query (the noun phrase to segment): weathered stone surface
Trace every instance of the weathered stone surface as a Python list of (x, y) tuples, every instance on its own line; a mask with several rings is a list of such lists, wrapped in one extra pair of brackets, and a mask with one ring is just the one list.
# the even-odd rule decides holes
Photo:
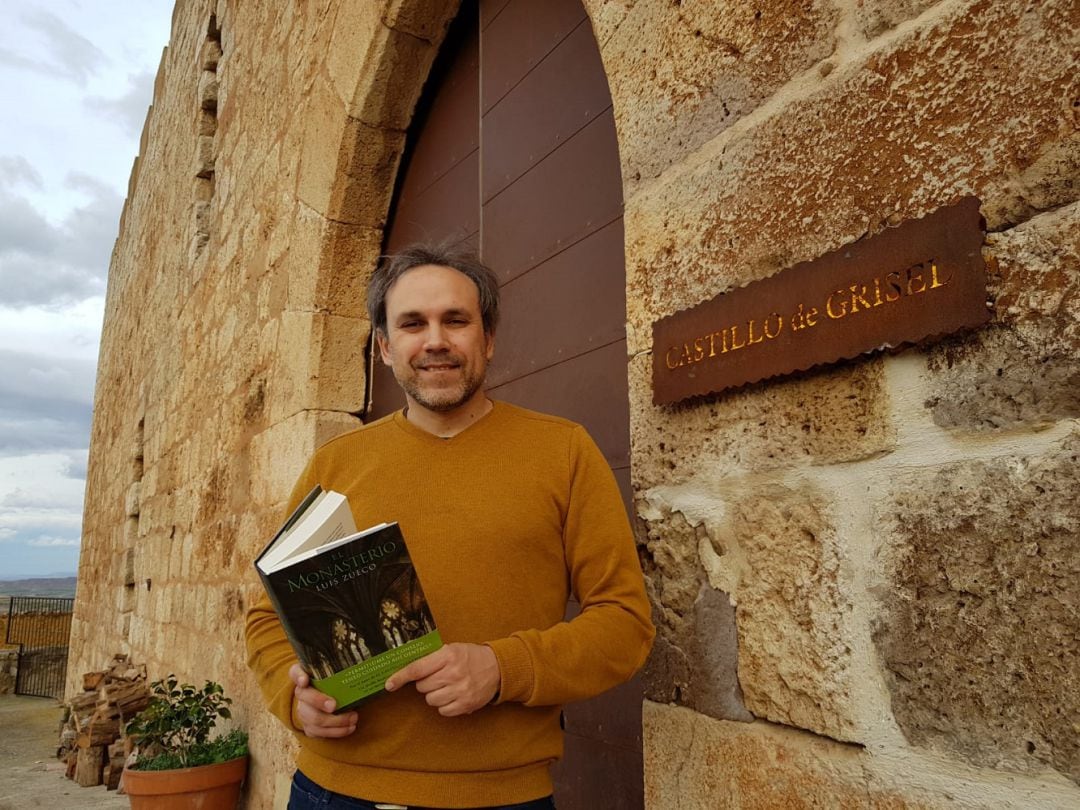
[(382, 227), (384, 223), (399, 159), (404, 146), (404, 132), (367, 125), (347, 115), (347, 106), (328, 87), (318, 86), (309, 98), (297, 189), (300, 199), (324, 216), (335, 221)]
[(680, 483), (699, 475), (718, 477), (740, 471), (760, 471), (857, 460), (891, 450), (895, 442), (895, 430), (890, 422), (881, 359), (870, 359), (771, 382), (674, 406), (652, 405), (651, 358), (642, 354), (631, 361), (629, 370), (633, 480), (639, 491), (661, 483)]
[(457, 12), (461, 0), (389, 0), (383, 15), (384, 23), (390, 28), (407, 33), (436, 44), (441, 41), (451, 20)]
[(875, 637), (887, 673), (893, 712), (907, 738), (914, 744), (945, 751), (984, 766), (1029, 769), (1051, 766), (1080, 782), (1080, 498), (1080, 434), (1073, 434), (1060, 448), (1041, 457), (958, 463), (904, 476), (896, 481), (891, 501), (882, 505), (877, 516), (877, 532), (889, 541), (884, 571), (889, 583)]
[[(379, 22), (368, 36), (354, 32), (340, 34), (340, 26), (335, 26), (333, 52), (328, 61), (332, 72), (341, 76), (337, 81), (343, 99), (349, 102), (348, 111), (350, 116), (371, 127), (403, 131), (408, 127), (416, 103), (437, 51), (434, 44), (407, 33), (389, 28)], [(355, 42), (361, 50), (352, 50), (346, 43), (338, 42), (339, 37)], [(344, 4), (358, 9), (368, 4)]]
[[(658, 688), (654, 695), (670, 694), (679, 686), (677, 700), (731, 719), (749, 719), (739, 708), (739, 685), (746, 708), (755, 715), (843, 740), (855, 740), (856, 728), (851, 686), (852, 606), (848, 588), (840, 575), (841, 552), (822, 495), (783, 487), (762, 478), (724, 479), (714, 484), (658, 487), (644, 493), (637, 511), (648, 527), (651, 566), (646, 569), (655, 589), (661, 632), (672, 649), (665, 648), (652, 681)], [(728, 646), (724, 638), (730, 631), (730, 618), (720, 614), (718, 600), (727, 594), (700, 597), (706, 573), (709, 583), (731, 594), (738, 633), (738, 685), (727, 679), (736, 657), (734, 645)], [(712, 679), (715, 692), (701, 685), (702, 675)], [(663, 669), (671, 676), (671, 687), (661, 683)]]
[(634, 4), (634, 0), (583, 0), (583, 4), (590, 19), (595, 39), (602, 51), (605, 44), (625, 18), (628, 11)]
[(643, 713), (645, 752), (645, 800), (650, 810), (697, 808), (724, 808), (728, 810), (804, 810), (810, 808), (866, 808), (902, 810), (953, 806), (947, 796), (934, 798), (913, 787), (901, 792), (877, 783), (865, 769), (868, 758), (857, 746), (846, 745), (805, 733), (761, 723), (746, 724), (715, 720), (682, 708), (662, 706), (646, 702)]
[(843, 64), (816, 85), (771, 106), (758, 121), (727, 131), (676, 171), (626, 199), (629, 347), (632, 354), (650, 348), (648, 325), (657, 318), (837, 248), (893, 223), (921, 216), (967, 193), (979, 195), (991, 231), (1028, 219), (1035, 211), (1075, 201), (1080, 170), (1080, 140), (1071, 111), (1074, 99), (1076, 8), (1065, 0), (1030, 7), (1020, 1), (992, 2), (942, 3), (896, 36), (886, 38), (860, 62)]
[(786, 0), (762, 5), (733, 2), (634, 3), (628, 7), (614, 32), (599, 41), (616, 114), (625, 189), (630, 193), (644, 179), (653, 178), (760, 105), (793, 76), (831, 54), (834, 47), (834, 32), (839, 16), (835, 3), (818, 1)]
[(737, 581), (733, 589), (739, 637), (739, 678), (747, 708), (759, 717), (803, 728), (841, 740), (854, 740), (856, 728), (853, 716), (851, 659), (852, 631), (848, 625), (852, 608), (850, 590), (841, 578), (841, 552), (827, 513), (827, 501), (812, 492), (750, 484), (727, 494), (729, 518), (713, 539), (720, 570), (733, 568)]
[(734, 608), (725, 594), (703, 583), (690, 614), (662, 624), (645, 669), (644, 680), (645, 696), (651, 700), (682, 705), (716, 718), (749, 721), (754, 718), (744, 707), (738, 681), (738, 647)]
[(873, 39), (900, 24), (914, 18), (942, 0), (876, 0), (868, 3), (858, 2), (854, 4), (855, 27), (865, 39)]
[(689, 693), (685, 696), (684, 705), (715, 718), (748, 721), (754, 719), (744, 706), (738, 680), (738, 643), (735, 619), (735, 610), (727, 595), (706, 585), (702, 587), (694, 606), (693, 620), (693, 634), (688, 645), (690, 669)]
[(706, 535), (705, 526), (700, 522), (692, 525), (680, 511), (650, 504), (644, 507), (639, 505), (639, 513), (645, 520), (647, 528), (646, 551), (648, 555), (646, 570), (654, 590), (655, 602), (660, 612), (660, 620), (670, 628), (681, 629), (682, 621), (691, 616), (705, 574), (698, 557), (698, 545)]
[(1039, 424), (1080, 416), (1080, 203), (1039, 216), (1009, 231), (989, 235), (986, 252), (990, 258), (989, 292), (995, 303), (993, 326), (967, 337), (951, 339), (928, 353), (931, 396), (927, 404), (936, 423), (944, 427), (977, 430)]

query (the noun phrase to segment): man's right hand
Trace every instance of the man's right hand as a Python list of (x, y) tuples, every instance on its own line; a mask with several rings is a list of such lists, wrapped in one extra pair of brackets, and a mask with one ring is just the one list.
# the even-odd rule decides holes
[(294, 693), (296, 701), (295, 714), (303, 731), (308, 737), (329, 738), (339, 738), (351, 735), (356, 729), (358, 716), (355, 710), (338, 715), (332, 714), (336, 706), (335, 701), (310, 685), (309, 676), (297, 662), (290, 668), (289, 675), (294, 684)]

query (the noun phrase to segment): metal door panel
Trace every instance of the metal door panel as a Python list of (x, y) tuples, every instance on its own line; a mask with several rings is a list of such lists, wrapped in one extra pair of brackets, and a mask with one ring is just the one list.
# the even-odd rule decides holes
[[(553, 767), (553, 774), (557, 785), (556, 798), (559, 810), (639, 810), (644, 807), (643, 768), (643, 755), (641, 749), (633, 750), (609, 744), (599, 743), (594, 739), (566, 733), (564, 758)], [(640, 718), (640, 697), (633, 712)], [(587, 767), (580, 767), (582, 763), (587, 763)]]
[(421, 133), (430, 134), (417, 140), (412, 149), (399, 194), (399, 204), (403, 204), (422, 193), (479, 148), (479, 38), (474, 29), (462, 36), (449, 37), (431, 71), (432, 92), (419, 103), (414, 124)]
[(595, 118), (611, 108), (610, 96), (591, 28), (586, 19), (516, 86), (485, 114), (482, 123), (485, 145), (481, 186), (485, 202), (569, 140)]
[(392, 253), (413, 242), (436, 242), (448, 239), (458, 241), (479, 229), (478, 186), (479, 151), (474, 151), (420, 195), (401, 205), (395, 213), (387, 242), (387, 250)]
[[(534, 167), (483, 207), (483, 249), (486, 261), (498, 271), (505, 282), (533, 268), (620, 217), (622, 212), (621, 179), (612, 114), (610, 110), (594, 120), (560, 148)], [(598, 160), (599, 155), (614, 156), (608, 160)]]
[(623, 232), (621, 218), (553, 257), (538, 267), (504, 285), (502, 323), (496, 338), (496, 353), (489, 375), (490, 385), (495, 386), (591, 351), (625, 337), (625, 305), (623, 271)]
[[(598, 53), (584, 9), (579, 0), (548, 0), (541, 5), (532, 0), (510, 0), (488, 24), (483, 22), (484, 70), (481, 79), (482, 110), (485, 114), (532, 70), (539, 64), (576, 28), (583, 23), (589, 30), (592, 50)], [(606, 97), (606, 79), (601, 68), (599, 79), (604, 81)]]
[(499, 16), (511, 0), (485, 0), (481, 3), (480, 10), (480, 26), (481, 30), (486, 29)]

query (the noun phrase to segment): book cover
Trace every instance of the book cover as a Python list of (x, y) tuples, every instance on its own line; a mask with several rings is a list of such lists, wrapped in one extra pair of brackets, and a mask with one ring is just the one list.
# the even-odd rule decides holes
[[(347, 536), (269, 566), (264, 561), (281, 532), (256, 561), (256, 567), (296, 654), (311, 676), (313, 686), (336, 700), (339, 712), (380, 692), (389, 676), (411, 662), (437, 649), (443, 645), (399, 527), (393, 522)], [(295, 512), (285, 526), (300, 525)], [(311, 495), (298, 507), (312, 502)]]

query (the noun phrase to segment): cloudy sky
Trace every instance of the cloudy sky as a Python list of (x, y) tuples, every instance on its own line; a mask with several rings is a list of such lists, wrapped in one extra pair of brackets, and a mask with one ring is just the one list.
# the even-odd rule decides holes
[(0, 135), (0, 579), (76, 573), (95, 372), (109, 260), (130, 173), (163, 47), (168, 39), (173, 0), (23, 0), (0, 3), (0, 96), (5, 110)]

